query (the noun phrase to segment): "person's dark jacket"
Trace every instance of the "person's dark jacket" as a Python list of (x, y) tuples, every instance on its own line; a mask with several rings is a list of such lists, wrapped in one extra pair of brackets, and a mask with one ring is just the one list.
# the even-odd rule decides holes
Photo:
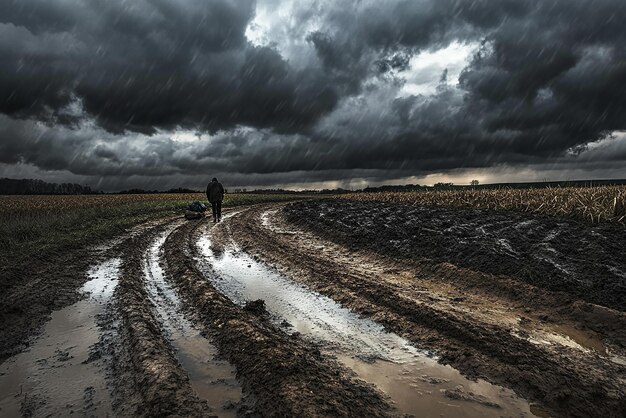
[(209, 203), (221, 202), (224, 197), (224, 189), (222, 184), (216, 181), (211, 181), (207, 187), (206, 193)]

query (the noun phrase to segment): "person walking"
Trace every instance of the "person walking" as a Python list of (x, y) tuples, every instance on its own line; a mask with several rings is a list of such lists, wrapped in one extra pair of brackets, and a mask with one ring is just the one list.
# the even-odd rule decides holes
[(207, 186), (206, 192), (207, 198), (211, 205), (212, 209), (213, 219), (214, 223), (221, 221), (221, 206), (224, 196), (225, 191), (221, 183), (218, 182), (217, 178), (213, 178), (211, 182)]

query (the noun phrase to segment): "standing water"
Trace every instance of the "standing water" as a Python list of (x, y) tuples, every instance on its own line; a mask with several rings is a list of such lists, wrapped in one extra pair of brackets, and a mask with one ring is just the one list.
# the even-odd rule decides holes
[[(386, 332), (379, 323), (360, 317), (332, 300), (290, 280), (232, 246), (217, 254), (212, 252), (208, 229), (196, 243), (200, 251), (199, 267), (218, 289), (241, 306), (249, 300), (263, 299), (267, 309), (278, 323), (288, 322), (292, 329), (322, 344), (327, 354), (333, 355), (365, 381), (373, 384), (390, 397), (400, 411), (408, 414), (449, 417), (470, 417), (533, 416), (530, 405), (510, 390), (482, 380), (472, 381), (465, 378), (455, 368), (439, 364), (434, 356), (416, 349), (405, 339), (393, 333)], [(540, 409), (532, 405), (532, 411), (540, 415)]]
[(68, 416), (75, 413), (86, 416), (103, 416), (112, 415), (110, 394), (106, 384), (105, 373), (96, 361), (89, 361), (91, 347), (99, 341), (100, 333), (97, 323), (97, 315), (102, 313), (117, 284), (120, 264), (120, 259), (110, 259), (92, 268), (89, 272), (90, 279), (81, 290), (85, 293), (89, 293), (89, 297), (63, 309), (53, 312), (41, 335), (34, 340), (28, 350), (5, 361), (0, 368), (0, 416)]
[(145, 258), (144, 271), (146, 279), (146, 286), (168, 338), (175, 349), (179, 361), (189, 377), (191, 385), (199, 398), (207, 401), (213, 409), (211, 413), (221, 417), (234, 417), (236, 413), (236, 405), (241, 399), (241, 389), (235, 378), (235, 370), (230, 364), (217, 358), (217, 350), (182, 314), (181, 304), (175, 292), (165, 281), (165, 274), (159, 263), (161, 251), (169, 230), (156, 240), (148, 250)]

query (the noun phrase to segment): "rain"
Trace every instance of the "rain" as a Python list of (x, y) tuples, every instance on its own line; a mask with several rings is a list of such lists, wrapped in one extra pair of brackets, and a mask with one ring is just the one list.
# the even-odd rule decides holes
[(0, 416), (255, 417), (626, 417), (626, 0), (0, 0)]
[(626, 127), (624, 121), (626, 77), (626, 4), (619, 0), (396, 1), (380, 2), (187, 0), (97, 1), (6, 0), (0, 8), (0, 176), (41, 178), (85, 184), (107, 191), (139, 187), (199, 187), (208, 171), (230, 179), (235, 187), (283, 187), (289, 189), (439, 182), (564, 180), (580, 178), (620, 178), (626, 176)]

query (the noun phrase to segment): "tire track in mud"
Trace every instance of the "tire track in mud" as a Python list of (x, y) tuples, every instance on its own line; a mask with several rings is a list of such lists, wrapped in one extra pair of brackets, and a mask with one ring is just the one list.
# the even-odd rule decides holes
[(531, 416), (530, 406), (511, 391), (501, 387), (492, 385), (483, 380), (469, 381), (452, 367), (441, 365), (427, 353), (418, 350), (402, 337), (386, 331), (381, 325), (340, 306), (334, 301), (299, 284), (280, 274), (230, 245), (217, 253), (212, 250), (210, 230), (200, 227), (194, 237), (199, 253), (195, 258), (199, 269), (204, 273), (214, 286), (240, 306), (244, 306), (247, 300), (263, 299), (271, 321), (289, 332), (299, 332), (306, 338), (320, 345), (324, 353), (336, 358), (367, 382), (373, 384), (387, 394), (402, 413), (420, 416), (478, 417)]
[[(599, 334), (620, 349), (626, 348), (626, 314), (622, 311), (584, 301), (574, 295), (587, 292), (592, 299), (609, 299), (623, 304), (624, 298), (620, 297), (623, 279), (618, 266), (626, 260), (618, 247), (624, 234), (613, 226), (586, 226), (576, 222), (529, 215), (461, 209), (366, 205), (350, 202), (325, 201), (321, 202), (301, 202), (285, 207), (284, 215), (287, 220), (329, 241), (362, 253), (382, 256), (408, 268), (423, 283), (430, 277), (439, 283), (443, 281), (451, 284), (458, 290), (467, 290), (495, 300), (505, 300), (531, 313), (542, 321), (571, 323), (581, 329), (588, 329)], [(573, 263), (568, 280), (555, 262), (552, 269), (532, 264), (538, 261), (544, 262), (545, 250), (564, 263)], [(577, 239), (581, 246), (570, 244)], [(582, 256), (583, 248), (590, 251)], [(609, 236), (614, 241), (608, 246)], [(607, 260), (609, 254), (613, 254), (613, 259)], [(379, 213), (380, 219), (373, 218)]]
[(154, 237), (167, 226), (163, 225), (129, 239), (126, 244), (119, 283), (115, 292), (117, 313), (120, 319), (118, 348), (114, 361), (114, 376), (118, 385), (117, 389), (118, 405), (117, 412), (126, 416), (185, 416), (196, 417), (209, 416), (210, 407), (196, 396), (190, 384), (189, 379), (173, 351), (169, 341), (163, 333), (159, 320), (154, 309), (149, 302), (149, 294), (145, 286), (144, 263), (145, 253)]
[(97, 343), (100, 335), (99, 318), (109, 306), (111, 296), (119, 275), (119, 258), (112, 258), (97, 264), (88, 271), (89, 281), (80, 289), (80, 293), (88, 296), (76, 303), (52, 313), (50, 321), (46, 323), (41, 334), (34, 338), (28, 350), (10, 358), (0, 366), (0, 415), (9, 417), (26, 416), (64, 416), (76, 413), (85, 416), (106, 416), (112, 414), (111, 390), (106, 378), (106, 368), (100, 357), (93, 356), (93, 346)]
[(226, 242), (234, 236), (244, 249), (276, 265), (288, 268), (300, 278), (305, 284), (355, 310), (374, 318), (418, 345), (441, 353), (443, 361), (451, 364), (471, 376), (486, 376), (489, 380), (512, 388), (528, 398), (538, 401), (559, 416), (622, 416), (626, 411), (626, 402), (623, 389), (623, 366), (611, 365), (604, 359), (598, 359), (599, 365), (590, 369), (567, 351), (557, 355), (525, 340), (512, 336), (509, 331), (488, 324), (476, 323), (454, 313), (443, 311), (427, 304), (401, 297), (394, 288), (373, 277), (344, 270), (345, 266), (335, 264), (322, 255), (307, 252), (285, 239), (285, 235), (273, 233), (261, 226), (262, 208), (249, 210), (245, 216), (237, 216), (226, 222), (232, 230), (232, 237), (223, 225), (215, 232)]
[[(163, 218), (127, 229), (124, 234), (110, 240), (99, 242), (95, 247), (83, 248), (55, 255), (51, 260), (37, 260), (27, 272), (21, 272), (22, 276), (17, 276), (10, 266), (5, 266), (7, 277), (0, 277), (0, 364), (10, 357), (19, 353), (28, 347), (32, 340), (32, 336), (37, 334), (47, 322), (53, 312), (76, 303), (84, 296), (78, 291), (88, 278), (86, 273), (92, 265), (100, 261), (119, 256), (130, 237), (135, 236), (164, 222)], [(0, 270), (0, 275), (6, 273)]]
[[(352, 252), (358, 250), (359, 258), (383, 260), (391, 270), (404, 272), (409, 278), (393, 291), (403, 291), (417, 284), (437, 293), (454, 299), (454, 303), (446, 305), (446, 309), (482, 319), (476, 312), (498, 306), (515, 334), (535, 343), (550, 342), (595, 352), (617, 363), (626, 364), (626, 313), (580, 300), (555, 284), (549, 287), (561, 289), (556, 291), (529, 284), (527, 275), (535, 271), (523, 269), (513, 276), (495, 275), (482, 271), (480, 266), (497, 264), (502, 257), (524, 258), (520, 251), (525, 251), (529, 246), (518, 248), (520, 237), (512, 235), (510, 225), (515, 225), (515, 233), (532, 235), (528, 240), (541, 242), (540, 247), (564, 231), (572, 239), (573, 230), (582, 234), (581, 240), (586, 247), (592, 247), (592, 241), (598, 244), (598, 237), (607, 240), (602, 234), (602, 228), (591, 227), (591, 232), (580, 225), (573, 226), (550, 219), (527, 216), (525, 221), (517, 223), (522, 215), (508, 219), (506, 215), (475, 211), (469, 216), (467, 211), (458, 212), (460, 219), (456, 222), (453, 209), (424, 209), (423, 217), (414, 218), (416, 207), (409, 207), (409, 214), (405, 214), (406, 207), (400, 205), (390, 218), (373, 224), (368, 218), (359, 221), (358, 208), (340, 205), (334, 207), (329, 203), (319, 204), (320, 208), (346, 211), (349, 225), (361, 222), (388, 230), (395, 239), (391, 240), (384, 234), (363, 236), (363, 229), (347, 227), (342, 220), (315, 213), (316, 204), (298, 203), (285, 208), (284, 217), (323, 243), (327, 247), (344, 253), (346, 244)], [(481, 248), (476, 254), (483, 255), (472, 261), (462, 260), (462, 264), (476, 264), (479, 268), (474, 270), (451, 264), (462, 255), (449, 256), (455, 249), (447, 249), (440, 254), (430, 248), (426, 251), (431, 258), (427, 257), (422, 250), (429, 244), (441, 249), (441, 242), (433, 241), (433, 233), (439, 237), (449, 234), (463, 242), (468, 236)], [(591, 256), (576, 259), (578, 276), (582, 271), (590, 271), (597, 267), (603, 267), (603, 262), (595, 259), (593, 255), (611, 253), (608, 249), (596, 249)], [(598, 277), (589, 280), (595, 282), (616, 280), (596, 287), (620, 289), (620, 277), (606, 277), (598, 268)], [(509, 226), (506, 237), (517, 246), (515, 250), (506, 238), (497, 238), (499, 232), (508, 228), (497, 228), (489, 233), (481, 225), (487, 225), (493, 230), (494, 216), (499, 217), (495, 222)], [(446, 230), (433, 230), (422, 225), (422, 220), (429, 227), (434, 220), (445, 226)], [(551, 280), (550, 273), (544, 271), (543, 278), (530, 281), (540, 284)], [(390, 275), (379, 269), (376, 276), (389, 280)], [(620, 232), (609, 227), (603, 233), (619, 236)], [(487, 248), (493, 249), (488, 262), (483, 259)], [(414, 234), (418, 229), (426, 234), (426, 239)], [(502, 327), (501, 318), (496, 318), (495, 324)], [(537, 226), (537, 231), (529, 231), (529, 225)], [(563, 277), (556, 277), (554, 282), (561, 283)], [(568, 247), (568, 243), (561, 243), (561, 250)], [(349, 253), (341, 255), (344, 259), (352, 257)], [(342, 225), (333, 228), (333, 221)], [(440, 238), (450, 243), (450, 237)], [(469, 228), (466, 217), (470, 218)]]
[(217, 358), (217, 350), (213, 343), (194, 326), (184, 314), (181, 303), (175, 291), (169, 286), (164, 269), (162, 256), (165, 239), (179, 223), (159, 235), (151, 244), (145, 254), (144, 263), (144, 269), (145, 285), (148, 291), (150, 300), (156, 311), (163, 332), (173, 347), (178, 360), (188, 377), (192, 388), (199, 398), (208, 402), (212, 409), (212, 414), (223, 418), (234, 417), (238, 409), (243, 412), (247, 409), (245, 403), (241, 402), (241, 388), (236, 379), (234, 368), (229, 364)]
[(196, 267), (193, 257), (195, 246), (193, 240), (194, 231), (203, 222), (189, 221), (167, 237), (165, 244), (165, 256), (167, 272), (189, 309), (197, 315), (225, 358), (236, 367), (244, 392), (254, 404), (256, 411), (263, 416), (305, 416), (310, 417), (333, 416), (358, 416), (381, 417), (398, 415), (381, 393), (371, 386), (354, 378), (351, 371), (340, 366), (337, 361), (323, 355), (317, 347), (296, 334), (289, 335), (261, 316), (256, 315), (238, 306), (211, 285)]
[[(44, 324), (28, 341), (28, 349), (3, 361), (0, 375), (0, 415), (15, 416), (64, 416), (77, 413), (86, 416), (100, 416), (111, 415), (115, 408), (115, 383), (111, 378), (111, 352), (105, 342), (116, 340), (117, 331), (114, 321), (113, 294), (119, 280), (119, 271), (122, 255), (130, 239), (168, 222), (168, 217), (130, 228), (122, 235), (91, 247), (67, 254), (67, 261), (56, 265), (51, 271), (45, 262), (43, 270), (36, 267), (32, 273), (33, 277), (3, 296), (11, 301), (5, 308), (22, 305), (20, 309), (23, 317), (1, 333), (5, 344), (14, 344), (18, 341), (10, 337), (17, 331), (24, 334), (31, 332), (25, 324), (29, 323)], [(46, 314), (45, 309), (52, 311)]]
[[(181, 224), (176, 218), (165, 218), (132, 228), (128, 233), (89, 250), (94, 255), (91, 259), (92, 266), (85, 275), (90, 279), (82, 288), (71, 290), (78, 295), (91, 294), (87, 298), (53, 313), (52, 318), (45, 326), (44, 335), (33, 338), (30, 350), (8, 359), (0, 371), (0, 415), (17, 416), (63, 416), (76, 413), (86, 416), (171, 416), (224, 417), (235, 416), (238, 385), (228, 364), (211, 361), (217, 350), (193, 329), (187, 319), (177, 313), (176, 298), (161, 276), (159, 251), (167, 234)], [(205, 399), (213, 401), (209, 406)]]
[(86, 273), (90, 266), (99, 260), (112, 257), (127, 238), (128, 236), (139, 233), (149, 225), (140, 225), (122, 236), (92, 248), (83, 248), (62, 254), (57, 254), (50, 260), (37, 260), (27, 272), (22, 271), (20, 277), (7, 265), (6, 277), (0, 277), (0, 364), (10, 357), (19, 353), (28, 347), (32, 336), (37, 333), (49, 319), (53, 312), (78, 302), (83, 297), (78, 290), (88, 279)]

